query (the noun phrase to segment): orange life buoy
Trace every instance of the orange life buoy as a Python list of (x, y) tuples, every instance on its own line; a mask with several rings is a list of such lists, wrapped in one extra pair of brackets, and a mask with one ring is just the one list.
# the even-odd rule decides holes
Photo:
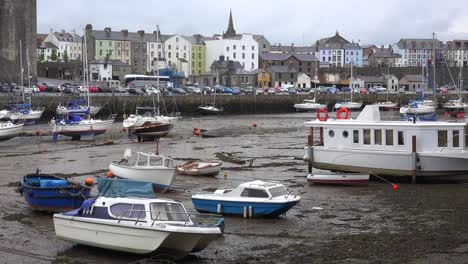
[[(319, 108), (321, 109), (317, 109), (317, 119), (320, 121), (327, 121), (328, 119), (328, 112), (326, 108)], [(324, 113), (324, 116), (320, 115), (323, 113)]]
[[(337, 112), (337, 119), (349, 119), (350, 115), (350, 113), (349, 109), (345, 107), (341, 107)], [(345, 115), (343, 118), (342, 114), (345, 113)]]

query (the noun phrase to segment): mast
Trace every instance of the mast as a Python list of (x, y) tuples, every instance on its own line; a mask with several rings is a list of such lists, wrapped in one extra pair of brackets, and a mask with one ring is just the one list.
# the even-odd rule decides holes
[(463, 62), (458, 63), (460, 64), (459, 80), (459, 99), (461, 103), (462, 100), (461, 91), (463, 88), (463, 83), (462, 72), (462, 68)]
[(435, 99), (436, 83), (436, 58), (435, 41), (435, 33), (433, 33), (433, 100), (435, 103)]
[(29, 54), (29, 50), (27, 46), (26, 48), (26, 52), (27, 68), (28, 84), (28, 88), (32, 87), (31, 86), (30, 70), (30, 65)]
[[(157, 25), (156, 34), (156, 50), (157, 48), (156, 55), (156, 66), (157, 84), (157, 88), (160, 92), (160, 86), (159, 67), (159, 25)], [(157, 100), (158, 104), (157, 113), (158, 117), (160, 114), (160, 105), (159, 92), (157, 95)], [(153, 96), (153, 104), (154, 102), (154, 94)]]
[(20, 65), (21, 70), (20, 79), (20, 84), (22, 92), (22, 103), (26, 102), (25, 101), (24, 92), (24, 82), (23, 78), (24, 72), (23, 66), (22, 49), (22, 40), (19, 40), (19, 45)]
[[(85, 28), (84, 33), (84, 39), (83, 52), (84, 50), (83, 61), (84, 65), (83, 66), (83, 82), (85, 87), (87, 87), (87, 101), (88, 111), (90, 111), (90, 99), (89, 80), (90, 76), (88, 74), (88, 63), (87, 44), (87, 33)], [(91, 118), (91, 114), (89, 113), (88, 117)]]
[[(353, 78), (353, 61), (351, 61), (351, 73), (350, 82), (352, 82)], [(351, 90), (351, 102), (353, 102), (353, 90)]]

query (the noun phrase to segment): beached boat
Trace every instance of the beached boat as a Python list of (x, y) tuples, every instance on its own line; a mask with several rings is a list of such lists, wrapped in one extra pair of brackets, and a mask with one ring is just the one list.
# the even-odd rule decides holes
[(172, 184), (176, 176), (176, 169), (173, 160), (163, 155), (159, 155), (152, 153), (140, 152), (139, 151), (135, 160), (128, 160), (132, 157), (131, 150), (127, 149), (124, 154), (124, 158), (120, 161), (110, 163), (109, 168), (113, 175), (119, 178), (121, 178), (139, 181), (150, 182), (154, 184), (156, 189), (160, 192), (165, 192)]
[(179, 174), (191, 175), (206, 176), (213, 176), (219, 174), (222, 164), (221, 162), (213, 161), (190, 161), (182, 165), (177, 167)]
[(363, 103), (350, 101), (348, 100), (341, 100), (334, 105), (334, 109), (347, 108), (351, 110), (358, 110), (362, 107)]
[(29, 174), (23, 177), (21, 181), (20, 192), (29, 206), (36, 210), (55, 212), (63, 212), (79, 208), (83, 202), (90, 195), (91, 187), (70, 182), (66, 180), (52, 175), (42, 174), (39, 171), (34, 174)]
[(155, 139), (153, 138), (159, 137), (163, 137), (167, 135), (172, 129), (173, 128), (173, 124), (172, 123), (168, 123), (150, 122), (148, 121), (142, 125), (137, 127), (133, 127), (129, 128), (128, 134), (137, 136), (139, 142), (142, 141), (151, 141)]
[(35, 109), (33, 109), (31, 104), (30, 103), (26, 104), (15, 104), (10, 114), (10, 119), (15, 122), (22, 120), (28, 123), (40, 119), (44, 110), (44, 107), (39, 107)]
[(369, 174), (355, 173), (312, 173), (307, 175), (307, 180), (309, 183), (318, 184), (343, 185), (356, 186), (363, 186), (368, 185), (369, 181)]
[(218, 115), (223, 113), (224, 109), (219, 107), (211, 106), (199, 106), (197, 109), (200, 113), (210, 115)]
[(248, 182), (241, 184), (235, 189), (217, 189), (214, 193), (202, 194), (196, 194), (192, 196), (192, 202), (195, 208), (200, 212), (207, 212), (223, 214), (242, 215), (246, 217), (278, 216), (285, 213), (300, 201), (300, 196), (291, 195), (282, 184), (275, 182), (266, 182), (258, 180), (256, 181)]
[(382, 102), (378, 102), (377, 104), (380, 110), (399, 110), (398, 103), (389, 101), (384, 101)]
[(315, 100), (316, 99), (306, 99), (301, 103), (295, 104), (294, 107), (296, 110), (297, 111), (311, 111), (327, 107), (327, 105), (325, 104), (316, 103)]
[(89, 118), (91, 119), (86, 118), (84, 119), (79, 116), (70, 116), (66, 119), (61, 120), (57, 123), (52, 122), (54, 133), (61, 135), (67, 136), (77, 140), (81, 139), (82, 136), (95, 136), (103, 134), (107, 132), (112, 126), (114, 122), (116, 115), (114, 114), (109, 116), (107, 120), (95, 119)]
[[(203, 250), (215, 239), (222, 234), (222, 228), (225, 219), (212, 215), (202, 215), (188, 213), (182, 203), (164, 199), (155, 199), (151, 189), (151, 184), (129, 181), (115, 189), (110, 190), (110, 196), (101, 191), (105, 181), (115, 182), (118, 180), (98, 179), (99, 197), (95, 199), (86, 200), (80, 208), (70, 212), (53, 215), (56, 237), (78, 244), (138, 254), (146, 254), (156, 251), (166, 250), (179, 256)], [(130, 193), (125, 192), (130, 189)]]
[(15, 124), (9, 121), (7, 122), (0, 122), (0, 141), (3, 141), (11, 139), (19, 135), (23, 128), (23, 123), (21, 123)]
[(92, 106), (92, 105), (88, 107), (85, 100), (79, 100), (77, 101), (71, 101), (69, 102), (65, 105), (58, 105), (56, 111), (57, 115), (89, 115), (93, 116), (97, 114), (100, 111), (101, 107), (99, 106)]
[(0, 110), (0, 119), (9, 119), (11, 114), (11, 111), (8, 109), (2, 109), (4, 110)]
[(404, 106), (400, 108), (400, 114), (413, 114), (424, 115), (431, 114), (435, 113), (435, 107), (433, 101), (428, 101), (416, 100), (411, 102), (406, 106)]
[[(420, 122), (416, 119), (410, 121), (381, 121), (378, 106), (370, 105), (365, 107), (357, 119), (326, 120), (322, 121), (318, 120), (305, 122), (305, 126), (316, 131), (322, 131), (318, 145), (314, 146), (310, 143), (306, 148), (309, 165), (319, 169), (346, 172), (374, 173), (378, 175), (432, 177), (448, 178), (452, 176), (463, 176), (468, 174), (468, 163), (467, 140), (463, 135), (467, 134), (467, 122)], [(309, 136), (309, 142), (314, 142), (314, 133)]]
[(165, 124), (174, 125), (181, 116), (177, 113), (172, 116), (161, 115), (158, 107), (137, 107), (136, 114), (132, 114), (127, 118), (123, 122), (123, 128), (131, 128), (143, 126), (146, 122), (155, 123), (160, 123)]

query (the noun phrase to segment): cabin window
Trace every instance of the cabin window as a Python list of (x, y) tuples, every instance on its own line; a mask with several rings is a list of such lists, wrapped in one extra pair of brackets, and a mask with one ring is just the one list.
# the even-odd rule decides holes
[(135, 219), (143, 219), (146, 217), (145, 208), (143, 204), (136, 204), (118, 203), (120, 204), (115, 204), (111, 206), (110, 207), (110, 211), (112, 215), (118, 218)]
[(366, 145), (370, 145), (371, 143), (371, 133), (370, 129), (364, 129), (363, 132), (363, 143)]
[(151, 158), (150, 156), (150, 165), (153, 166), (161, 166), (163, 165), (163, 161), (161, 157), (156, 157), (152, 156)]
[(403, 131), (398, 131), (398, 145), (404, 145), (404, 135)]
[(329, 134), (329, 137), (333, 138), (335, 134), (333, 130), (330, 130), (328, 134)]
[(348, 131), (343, 131), (342, 135), (343, 135), (344, 138), (347, 138), (349, 135)]
[(177, 203), (151, 203), (150, 205), (151, 217), (153, 220), (162, 221), (188, 221), (190, 220), (187, 213), (182, 205)]
[(353, 143), (359, 143), (359, 130), (353, 130)]
[(145, 156), (140, 156), (140, 158), (138, 160), (138, 166), (147, 166), (147, 157)]
[(389, 146), (393, 145), (393, 130), (386, 130), (386, 145), (390, 145)]
[(241, 197), (248, 197), (263, 198), (267, 198), (270, 196), (264, 190), (252, 189), (247, 188), (242, 192)]
[(453, 133), (452, 140), (454, 149), (455, 148), (461, 147), (460, 146), (459, 141), (459, 132), (458, 130), (454, 130)]
[(448, 135), (447, 130), (439, 130), (438, 133), (438, 147), (447, 147), (447, 139)]
[(377, 145), (382, 145), (382, 130), (374, 130), (374, 144)]
[(277, 186), (279, 187), (274, 187), (269, 189), (269, 191), (272, 197), (276, 197), (281, 196), (288, 195), (288, 193), (284, 187), (282, 186)]

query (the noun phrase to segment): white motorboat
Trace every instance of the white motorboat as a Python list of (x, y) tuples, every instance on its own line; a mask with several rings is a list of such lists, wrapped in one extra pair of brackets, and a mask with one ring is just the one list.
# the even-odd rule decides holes
[(320, 184), (347, 185), (352, 186), (361, 186), (368, 185), (369, 181), (369, 174), (355, 173), (311, 173), (307, 175), (307, 180), (309, 183)]
[(200, 215), (188, 213), (182, 204), (171, 200), (133, 197), (118, 198), (99, 196), (98, 198), (85, 201), (79, 210), (53, 215), (55, 231), (57, 238), (84, 245), (137, 254), (147, 254), (157, 250), (162, 251), (166, 250), (179, 256), (203, 250), (215, 239), (222, 234), (220, 225), (224, 225), (224, 219), (211, 215)]
[(213, 176), (219, 174), (222, 164), (221, 162), (213, 161), (190, 161), (181, 166), (178, 166), (177, 169), (180, 174), (190, 175), (207, 176)]
[(454, 100), (448, 100), (444, 105), (444, 110), (448, 112), (464, 112), (468, 109), (468, 105), (467, 103), (463, 103), (461, 99), (456, 99)]
[[(141, 126), (147, 122), (154, 123), (171, 124), (175, 124), (180, 117), (178, 114), (171, 116), (161, 115), (158, 107), (137, 107), (136, 114), (131, 114), (128, 118), (124, 119), (123, 124), (123, 128), (132, 128)], [(159, 96), (158, 99), (159, 102)]]
[(398, 109), (398, 103), (389, 101), (385, 101), (381, 102), (378, 102), (377, 104), (379, 108), (379, 109), (384, 110), (391, 110)]
[(355, 102), (346, 100), (343, 100), (338, 102), (334, 105), (335, 110), (336, 109), (343, 108), (347, 108), (351, 110), (359, 110), (362, 106), (363, 104), (359, 102)]
[(130, 149), (127, 149), (124, 154), (124, 158), (120, 161), (110, 163), (109, 168), (113, 175), (119, 178), (122, 178), (139, 181), (149, 182), (153, 183), (159, 192), (165, 192), (172, 184), (176, 176), (176, 169), (173, 160), (163, 155), (159, 155), (152, 153), (140, 152), (139, 151), (135, 160), (129, 160), (132, 156)]
[[(319, 169), (346, 172), (374, 173), (378, 175), (401, 176), (413, 176), (444, 177), (468, 175), (468, 163), (467, 138), (463, 137), (468, 133), (466, 120), (462, 122), (418, 122), (416, 118), (411, 121), (381, 121), (378, 106), (370, 105), (365, 107), (357, 119), (333, 120), (322, 121), (318, 120), (306, 122), (304, 126), (323, 131), (319, 146), (306, 146), (307, 153), (306, 158), (311, 166)], [(309, 142), (314, 142), (314, 134), (310, 134)]]
[(214, 106), (199, 106), (197, 109), (203, 114), (210, 114), (215, 115), (222, 114), (224, 110), (223, 108), (219, 108)]
[(258, 180), (240, 184), (236, 189), (217, 189), (214, 193), (196, 194), (192, 196), (192, 202), (197, 210), (201, 212), (207, 212), (223, 214), (243, 215), (245, 217), (255, 217), (270, 216), (275, 217), (285, 213), (300, 201), (300, 196), (291, 195), (282, 184), (275, 182), (267, 182)]
[(420, 115), (431, 114), (435, 113), (435, 108), (434, 103), (422, 101), (414, 101), (409, 104), (409, 105), (401, 107), (400, 110), (400, 114), (405, 114)]
[(326, 108), (327, 106), (326, 104), (322, 104), (318, 103), (315, 102), (315, 99), (306, 99), (302, 102), (304, 103), (294, 104), (294, 109), (295, 107), (296, 111), (311, 111), (319, 109)]
[(0, 122), (0, 141), (3, 141), (8, 140), (15, 137), (19, 135), (23, 128), (23, 123), (17, 124), (11, 123), (13, 122), (7, 121), (9, 122)]
[(9, 119), (11, 114), (10, 110), (3, 109), (5, 110), (0, 110), (0, 119)]

